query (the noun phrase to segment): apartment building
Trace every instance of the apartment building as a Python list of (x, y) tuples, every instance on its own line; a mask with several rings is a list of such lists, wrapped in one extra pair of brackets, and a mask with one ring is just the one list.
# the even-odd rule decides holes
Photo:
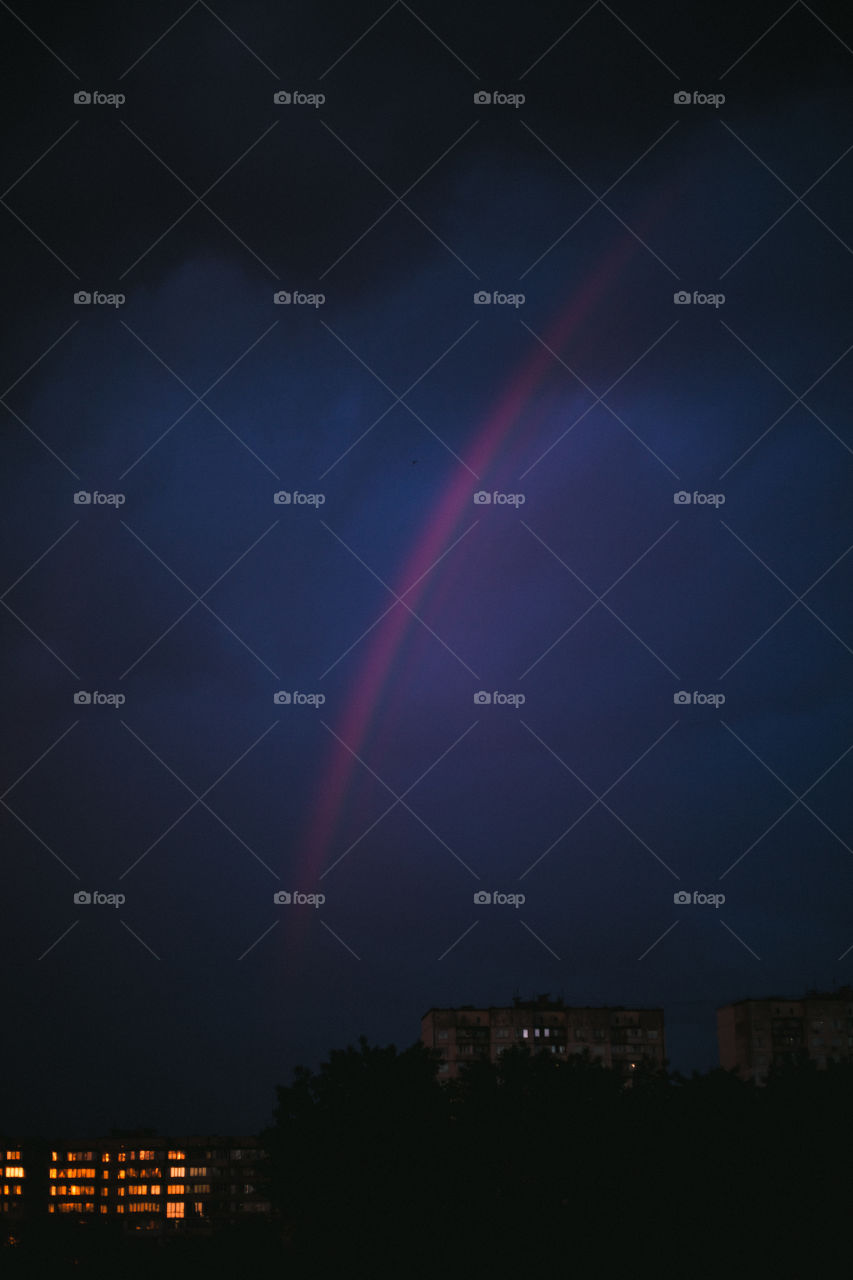
[(530, 1000), (514, 999), (512, 1006), (430, 1008), (421, 1020), (421, 1042), (443, 1055), (438, 1078), (449, 1079), (457, 1077), (461, 1064), (479, 1059), (496, 1062), (504, 1051), (512, 1045), (526, 1044), (533, 1051), (544, 1051), (562, 1060), (587, 1050), (592, 1058), (607, 1067), (620, 1066), (629, 1071), (643, 1061), (663, 1067), (665, 1059), (664, 1016), (661, 1008), (589, 1007), (567, 1006), (562, 999), (552, 999), (546, 993)]
[(828, 1061), (853, 1057), (853, 988), (843, 987), (828, 993), (811, 991), (801, 998), (793, 999), (775, 996), (759, 999), (745, 999), (722, 1006), (717, 1011), (718, 1042), (721, 1066), (757, 1083), (763, 1083), (772, 1064), (796, 1061), (804, 1056), (814, 1061), (819, 1068), (825, 1068)]

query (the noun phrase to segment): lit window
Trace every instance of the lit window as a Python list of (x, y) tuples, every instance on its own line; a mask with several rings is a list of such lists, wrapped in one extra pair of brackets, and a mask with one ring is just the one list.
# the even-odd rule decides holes
[(148, 1195), (147, 1184), (133, 1183), (129, 1183), (127, 1189), (128, 1195)]
[(185, 1194), (185, 1187), (183, 1183), (167, 1184), (167, 1195), (181, 1195)]
[(108, 1212), (108, 1206), (104, 1205), (100, 1205), (100, 1213), (103, 1214), (107, 1214)]
[(190, 1176), (206, 1176), (208, 1171), (206, 1166), (194, 1166), (190, 1168)]
[(196, 1201), (194, 1205), (195, 1212), (202, 1217), (204, 1213), (204, 1205), (202, 1201)]
[(120, 1164), (126, 1162), (126, 1153), (120, 1151), (117, 1155), (117, 1160)]
[(185, 1152), (178, 1150), (168, 1150), (168, 1159), (177, 1161), (186, 1159)]
[(211, 1189), (210, 1184), (198, 1183), (193, 1184), (192, 1191), (193, 1194), (205, 1193), (209, 1194)]
[(161, 1193), (161, 1184), (152, 1184), (150, 1189), (151, 1195), (159, 1196)]
[(525, 1039), (529, 1038), (529, 1033), (528, 1029), (524, 1028), (522, 1034)]
[(110, 1153), (107, 1152), (103, 1153), (101, 1158), (103, 1163), (109, 1163), (111, 1159)]
[(174, 1165), (169, 1167), (169, 1176), (174, 1177), (181, 1178), (185, 1176), (185, 1166), (181, 1165)]
[(16, 1161), (21, 1159), (21, 1154), (20, 1150), (7, 1150), (5, 1154), (6, 1160), (11, 1161)]
[(124, 1206), (122, 1205), (118, 1205), (115, 1207), (115, 1211), (119, 1214), (123, 1214), (124, 1212)]
[(102, 1186), (100, 1190), (101, 1197), (107, 1197), (109, 1193), (109, 1188)]
[(49, 1174), (50, 1179), (56, 1179), (57, 1175), (57, 1170), (51, 1167)]
[(155, 1157), (153, 1150), (140, 1150), (138, 1157), (140, 1161), (153, 1161)]
[(58, 1161), (58, 1155), (57, 1151), (52, 1151), (51, 1154), (51, 1159), (54, 1163)]
[(167, 1204), (167, 1218), (184, 1218), (184, 1206), (183, 1202), (173, 1202)]

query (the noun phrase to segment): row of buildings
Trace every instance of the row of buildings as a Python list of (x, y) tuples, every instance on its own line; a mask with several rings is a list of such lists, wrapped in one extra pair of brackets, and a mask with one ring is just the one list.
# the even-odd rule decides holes
[(185, 1227), (203, 1231), (270, 1213), (270, 1204), (262, 1189), (264, 1154), (257, 1137), (200, 1136), (168, 1140), (145, 1131), (125, 1136), (95, 1139), (82, 1146), (61, 1145), (50, 1149), (40, 1142), (0, 1140), (0, 1213), (8, 1224), (44, 1211), (49, 1215), (85, 1215), (122, 1222), (129, 1232), (154, 1232)]
[[(495, 1063), (510, 1045), (527, 1045), (533, 1051), (544, 1051), (562, 1060), (585, 1051), (604, 1066), (634, 1070), (642, 1063), (663, 1067), (666, 1062), (664, 1016), (662, 1008), (590, 1007), (569, 1006), (545, 993), (532, 1000), (514, 999), (512, 1006), (430, 1008), (421, 1020), (421, 1041), (442, 1056), (438, 1075), (443, 1079), (455, 1078), (464, 1064), (478, 1059)], [(831, 1060), (853, 1059), (853, 988), (843, 987), (831, 993), (810, 992), (800, 999), (773, 997), (740, 1000), (717, 1009), (717, 1034), (721, 1067), (761, 1084), (773, 1065), (800, 1060), (805, 1056), (824, 1069)]]

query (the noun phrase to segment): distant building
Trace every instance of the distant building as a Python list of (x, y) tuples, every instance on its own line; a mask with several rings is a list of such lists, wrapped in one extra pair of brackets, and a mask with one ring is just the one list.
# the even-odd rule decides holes
[(51, 1151), (47, 1174), (48, 1214), (89, 1214), (123, 1220), (128, 1230), (157, 1230), (167, 1226), (216, 1226), (241, 1220), (250, 1214), (267, 1213), (271, 1208), (258, 1185), (264, 1154), (256, 1137), (204, 1136), (170, 1139), (145, 1135), (95, 1139), (83, 1145), (66, 1144)]
[(662, 1067), (665, 1060), (664, 1017), (662, 1009), (632, 1009), (621, 1007), (568, 1007), (561, 998), (553, 1000), (546, 994), (528, 1001), (515, 998), (511, 1006), (432, 1008), (423, 1016), (421, 1023), (421, 1042), (442, 1054), (439, 1079), (449, 1079), (458, 1076), (460, 1064), (480, 1059), (495, 1063), (506, 1049), (513, 1045), (527, 1045), (532, 1052), (542, 1050), (564, 1061), (571, 1055), (588, 1050), (591, 1057), (608, 1067), (620, 1066), (629, 1071), (644, 1061)]
[(799, 1000), (777, 997), (742, 1000), (717, 1008), (717, 1024), (720, 1065), (727, 1070), (737, 1070), (740, 1077), (762, 1083), (772, 1065), (796, 1061), (805, 1055), (823, 1069), (829, 1061), (853, 1057), (853, 988), (843, 987), (832, 993), (809, 992)]
[(39, 1211), (43, 1211), (46, 1174), (47, 1153), (42, 1143), (0, 1136), (0, 1230), (12, 1231), (16, 1225), (31, 1217)]

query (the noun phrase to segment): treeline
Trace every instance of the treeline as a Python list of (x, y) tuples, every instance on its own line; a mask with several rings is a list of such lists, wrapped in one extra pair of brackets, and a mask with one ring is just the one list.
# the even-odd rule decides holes
[(279, 1088), (273, 1127), (263, 1137), (270, 1154), (270, 1186), (297, 1269), (396, 1260), (400, 1268), (430, 1262), (437, 1274), (468, 1260), (472, 1276), (484, 1266), (505, 1274), (549, 1257), (629, 1278), (651, 1264), (665, 1268), (664, 1274), (721, 1275), (746, 1265), (782, 1266), (782, 1274), (808, 1275), (831, 1241), (846, 1256), (845, 1226), (850, 1204), (850, 1140), (853, 1135), (853, 1066), (845, 1062), (820, 1072), (806, 1059), (775, 1070), (759, 1088), (721, 1070), (687, 1078), (661, 1069), (640, 1068), (626, 1075), (578, 1055), (562, 1062), (524, 1048), (508, 1050), (497, 1064), (473, 1062), (456, 1081), (438, 1082), (438, 1057), (419, 1043), (404, 1051), (370, 1046), (363, 1037), (358, 1046), (333, 1052), (317, 1073), (299, 1069), (291, 1086)]

